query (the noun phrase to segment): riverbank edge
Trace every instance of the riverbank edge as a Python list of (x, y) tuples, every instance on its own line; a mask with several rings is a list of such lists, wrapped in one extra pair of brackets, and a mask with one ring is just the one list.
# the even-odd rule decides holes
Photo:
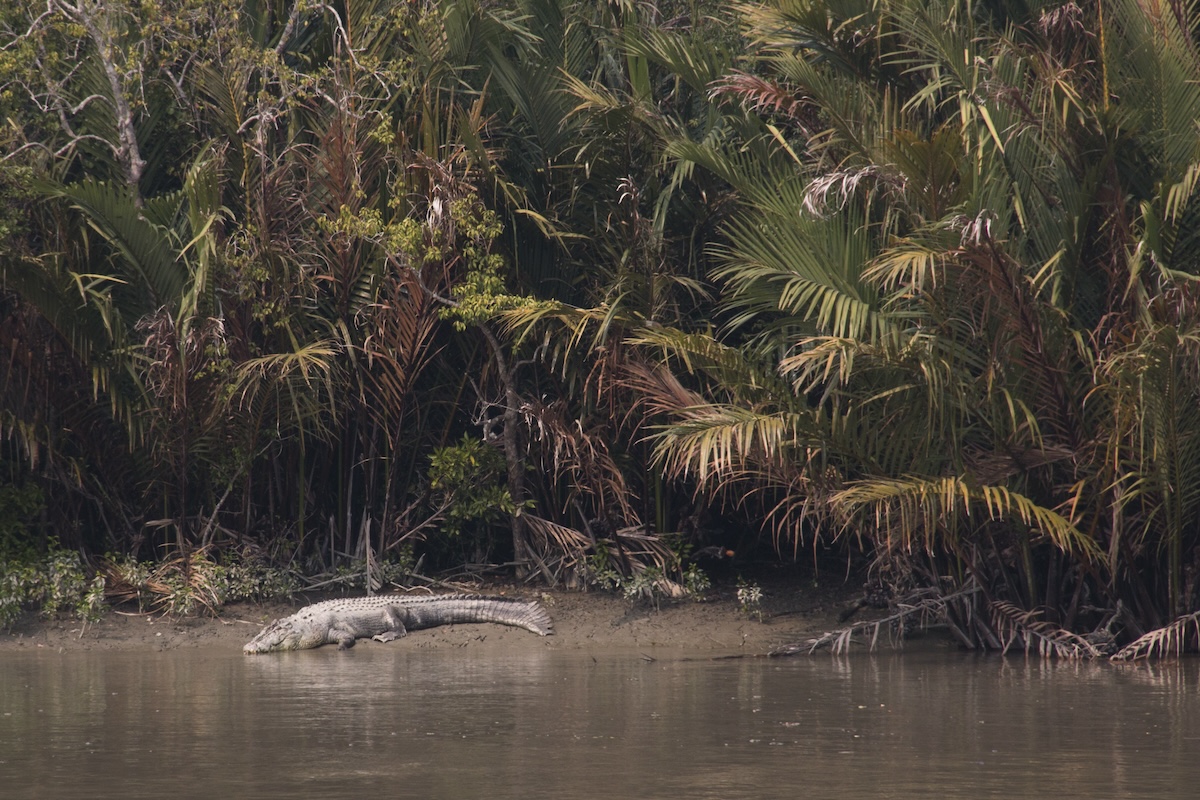
[[(661, 648), (727, 655), (764, 655), (782, 644), (805, 640), (838, 627), (838, 616), (861, 590), (855, 585), (831, 581), (824, 585), (783, 581), (762, 586), (759, 604), (747, 608), (739, 598), (736, 586), (714, 587), (700, 599), (665, 600), (656, 604), (629, 601), (619, 595), (601, 591), (580, 592), (492, 583), (462, 588), (470, 593), (520, 597), (542, 602), (555, 623), (555, 634), (540, 640), (521, 630), (490, 624), (448, 626), (411, 633), (399, 646), (428, 648), (479, 647), (501, 651), (534, 647), (557, 649), (651, 650)], [(177, 617), (120, 607), (108, 610), (100, 621), (86, 624), (74, 617), (48, 618), (27, 614), (9, 630), (0, 632), (0, 652), (30, 648), (44, 648), (57, 651), (94, 650), (152, 651), (203, 647), (239, 650), (262, 626), (309, 603), (334, 595), (308, 595), (289, 601), (229, 604), (212, 613)], [(444, 591), (411, 590), (410, 594), (440, 594)], [(389, 646), (366, 641), (358, 646)]]

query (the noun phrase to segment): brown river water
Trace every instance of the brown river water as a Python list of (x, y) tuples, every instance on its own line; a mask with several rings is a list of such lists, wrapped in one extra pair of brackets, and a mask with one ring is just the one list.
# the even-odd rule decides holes
[(1200, 798), (1200, 661), (1118, 667), (938, 652), (830, 657), (707, 659), (673, 653), (546, 651), (490, 657), (485, 648), (429, 651), (362, 645), (346, 653), (328, 649), (260, 657), (195, 649), (160, 652), (12, 652), (0, 654), (0, 798), (705, 798)]

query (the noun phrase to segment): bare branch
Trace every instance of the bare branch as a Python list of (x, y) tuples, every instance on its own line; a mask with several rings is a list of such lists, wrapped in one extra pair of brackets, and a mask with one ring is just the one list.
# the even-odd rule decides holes
[(111, 91), (119, 144), (113, 149), (125, 172), (125, 179), (140, 204), (139, 184), (146, 164), (141, 155), (135, 129), (133, 112), (128, 100), (125, 82), (117, 67), (113, 57), (115, 46), (109, 30), (97, 21), (97, 15), (101, 8), (88, 5), (82, 0), (72, 3), (62, 0), (51, 0), (54, 7), (60, 10), (63, 15), (81, 25), (93, 43)]
[(12, 47), (16, 46), (21, 41), (30, 37), (36, 30), (40, 28), (45, 20), (53, 16), (55, 12), (52, 7), (52, 3), (48, 1), (46, 10), (34, 18), (24, 34), (16, 35), (7, 43), (0, 48), (0, 53)]
[(275, 49), (276, 55), (282, 55), (292, 35), (297, 24), (301, 9), (301, 2), (298, 0), (293, 5), (292, 9), (287, 22)]

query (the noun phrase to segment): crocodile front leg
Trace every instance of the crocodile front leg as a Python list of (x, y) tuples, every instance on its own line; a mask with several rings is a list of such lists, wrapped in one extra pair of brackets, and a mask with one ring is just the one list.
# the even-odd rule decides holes
[(338, 642), (338, 650), (346, 650), (351, 648), (355, 645), (356, 639), (355, 632), (344, 629), (332, 628), (329, 633), (330, 640)]
[(393, 606), (388, 606), (384, 608), (385, 624), (390, 628), (381, 633), (372, 637), (373, 640), (384, 643), (390, 642), (403, 637), (407, 635), (407, 630), (402, 617), (398, 609)]

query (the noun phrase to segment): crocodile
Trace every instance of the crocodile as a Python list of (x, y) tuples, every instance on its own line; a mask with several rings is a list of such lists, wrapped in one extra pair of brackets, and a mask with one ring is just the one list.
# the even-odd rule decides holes
[(254, 654), (315, 648), (327, 644), (337, 643), (339, 651), (352, 647), (357, 639), (369, 637), (380, 642), (389, 642), (406, 635), (408, 631), (449, 624), (490, 622), (519, 627), (543, 636), (553, 634), (553, 623), (544, 609), (535, 602), (502, 597), (460, 594), (426, 596), (381, 595), (332, 599), (305, 606), (292, 615), (271, 622), (243, 648), (245, 654)]

